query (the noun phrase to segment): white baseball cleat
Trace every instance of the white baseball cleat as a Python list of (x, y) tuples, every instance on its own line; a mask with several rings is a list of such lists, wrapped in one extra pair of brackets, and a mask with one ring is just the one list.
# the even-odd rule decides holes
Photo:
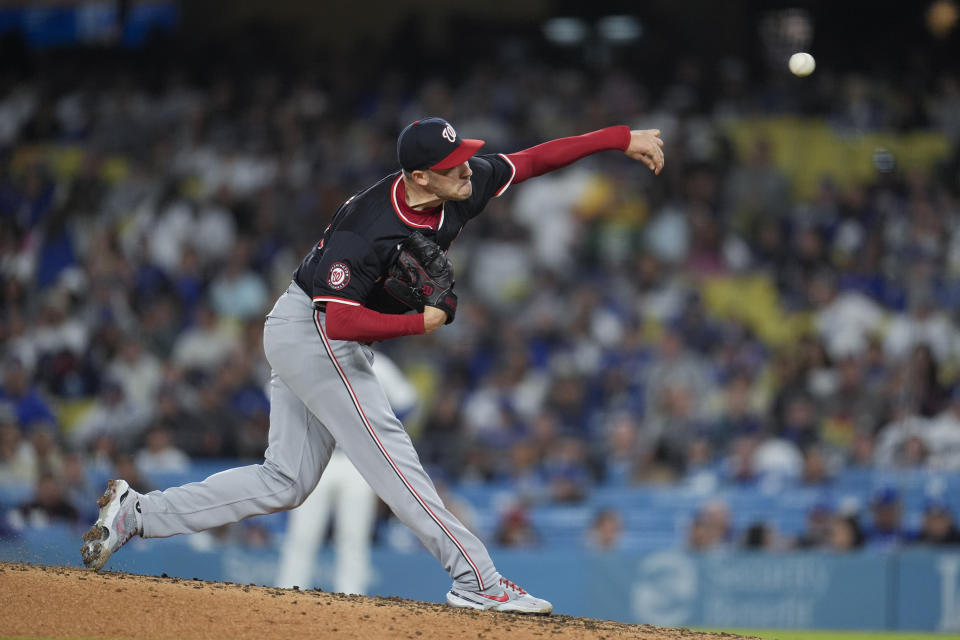
[(131, 489), (125, 480), (109, 480), (104, 494), (97, 501), (99, 508), (99, 518), (89, 531), (83, 535), (84, 543), (81, 550), (82, 559), (85, 566), (94, 570), (100, 570), (110, 557), (115, 552), (134, 536), (142, 533), (142, 521), (138, 499), (141, 495)]
[(446, 600), (448, 604), (455, 607), (529, 614), (550, 614), (554, 608), (550, 602), (533, 596), (517, 585), (501, 577), (496, 586), (480, 592), (466, 591), (454, 587), (446, 594)]

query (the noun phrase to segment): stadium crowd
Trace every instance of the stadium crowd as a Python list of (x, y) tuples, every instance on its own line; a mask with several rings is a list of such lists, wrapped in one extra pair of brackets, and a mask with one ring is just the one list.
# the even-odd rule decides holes
[[(365, 88), (343, 73), (218, 75), (205, 83), (184, 68), (147, 73), (121, 61), (95, 66), (66, 61), (27, 79), (8, 74), (0, 82), (0, 337), (0, 486), (35, 485), (36, 497), (7, 514), (4, 526), (16, 529), (54, 519), (87, 522), (99, 488), (88, 484), (88, 469), (110, 470), (144, 492), (152, 472), (181, 470), (197, 459), (258, 459), (267, 444), (269, 401), (263, 390), (269, 374), (261, 343), (263, 317), (342, 199), (395, 169), (395, 136), (405, 123), (427, 114), (444, 115), (465, 135), (485, 139), (490, 151), (507, 151), (617, 123), (663, 130), (668, 166), (658, 179), (611, 153), (506, 191), (452, 247), (462, 307), (456, 322), (433, 335), (377, 345), (404, 367), (423, 395), (409, 426), (425, 465), (452, 482), (505, 482), (523, 505), (579, 503), (597, 486), (698, 482), (751, 486), (773, 477), (791, 486), (825, 486), (844, 468), (912, 468), (960, 472), (960, 331), (960, 91), (956, 77), (934, 78), (925, 94), (862, 77), (813, 76), (800, 104), (785, 90), (749, 85), (733, 63), (709, 96), (701, 88), (702, 68), (680, 67), (676, 83), (655, 92), (620, 70), (596, 78), (581, 70), (525, 67), (505, 76), (478, 65), (456, 83), (391, 74)], [(797, 103), (839, 133), (936, 131), (953, 149), (928, 168), (902, 166), (895, 155), (878, 153), (870, 179), (847, 184), (825, 174), (812, 195), (798, 196), (769, 139), (736, 146), (727, 134), (730, 121), (794, 114)], [(825, 505), (811, 512), (808, 532), (798, 540), (783, 540), (764, 522), (735, 533), (722, 503), (705, 506), (691, 525), (687, 545), (694, 550), (741, 544), (753, 548), (845, 548), (898, 541), (959, 542), (950, 509), (931, 501), (922, 532), (905, 533), (898, 522), (896, 494), (882, 494), (860, 518)], [(715, 304), (716, 282), (730, 282), (746, 307), (765, 291), (770, 317), (740, 315)], [(496, 535), (500, 544), (537, 544), (522, 508), (506, 513)], [(587, 537), (598, 548), (613, 548), (624, 525), (619, 512), (600, 512)], [(774, 338), (778, 317), (790, 320)]]

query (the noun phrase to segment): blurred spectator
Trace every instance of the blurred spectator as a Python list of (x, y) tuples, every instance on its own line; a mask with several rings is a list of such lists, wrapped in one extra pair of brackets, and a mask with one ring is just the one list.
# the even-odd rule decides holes
[(676, 476), (684, 469), (688, 442), (706, 429), (698, 407), (703, 401), (703, 397), (697, 397), (694, 391), (679, 384), (675, 385), (664, 384), (660, 389), (659, 394), (652, 399), (654, 404), (650, 406), (653, 415), (644, 423), (644, 432), (645, 438), (655, 443), (664, 460), (671, 468)]
[(50, 390), (67, 397), (82, 395), (94, 385), (86, 378), (83, 361), (83, 357), (89, 345), (90, 329), (80, 316), (68, 312), (69, 299), (66, 291), (50, 290), (46, 294), (39, 314), (31, 331), (31, 337), (36, 347), (37, 356), (36, 375)]
[[(679, 416), (686, 420), (698, 420), (701, 416), (704, 408), (702, 404), (706, 398), (710, 385), (711, 368), (709, 363), (699, 357), (688, 348), (682, 335), (676, 329), (666, 329), (660, 339), (656, 357), (646, 370), (646, 394), (649, 420), (655, 425), (670, 416)], [(653, 434), (659, 436), (663, 434), (662, 427)]]
[(642, 252), (633, 265), (633, 269), (630, 275), (630, 295), (634, 298), (637, 312), (641, 317), (659, 323), (667, 323), (680, 314), (686, 299), (687, 287), (681, 274), (670, 269), (665, 262), (651, 252)]
[(461, 395), (458, 389), (445, 389), (443, 393), (436, 394), (426, 416), (417, 444), (418, 451), (422, 460), (425, 465), (442, 467), (447, 474), (455, 473), (458, 468), (458, 463), (463, 454), (461, 404)]
[(957, 338), (957, 332), (946, 313), (936, 308), (931, 293), (926, 291), (918, 291), (911, 296), (909, 313), (899, 313), (892, 318), (886, 332), (884, 346), (888, 357), (897, 362), (909, 356), (915, 348), (921, 345), (927, 346), (937, 361), (945, 362), (953, 355)]
[(215, 384), (226, 394), (228, 403), (239, 413), (244, 416), (249, 417), (269, 413), (269, 401), (264, 391), (264, 385), (268, 380), (257, 381), (254, 377), (254, 372), (251, 358), (240, 352), (235, 352), (229, 356), (223, 367), (217, 372)]
[[(231, 252), (236, 252), (241, 244), (249, 244), (250, 238), (237, 239), (236, 220), (230, 209), (233, 198), (228, 189), (222, 188), (208, 200), (198, 204), (196, 217), (186, 246), (182, 248), (180, 265), (182, 266), (184, 257), (197, 252), (209, 263), (214, 264), (225, 261), (229, 264), (231, 259)], [(249, 248), (245, 247), (238, 252), (242, 254), (249, 254)], [(240, 262), (249, 261), (249, 256)]]
[(841, 358), (860, 353), (866, 348), (868, 335), (880, 329), (885, 319), (884, 311), (877, 303), (861, 293), (854, 291), (837, 292), (836, 275), (826, 272), (821, 272), (809, 282), (809, 297), (815, 313), (815, 323), (818, 334), (824, 342), (831, 357)]
[[(524, 435), (525, 425), (511, 400), (498, 390), (495, 395), (482, 400), (478, 395), (473, 396), (464, 409), (464, 416), (467, 420), (468, 432), (474, 433), (473, 442), (496, 453), (505, 450)], [(491, 412), (482, 419), (478, 419), (478, 403), (488, 400), (494, 401), (487, 407)]]
[(597, 551), (613, 551), (622, 548), (623, 538), (623, 519), (619, 511), (613, 508), (604, 508), (595, 515), (587, 532), (586, 541), (588, 548)]
[[(576, 242), (578, 229), (574, 216), (575, 204), (589, 187), (591, 174), (579, 165), (575, 165), (564, 175), (548, 174), (537, 180), (518, 185), (515, 204), (515, 217), (518, 223), (531, 231), (530, 236), (533, 243), (532, 252), (539, 262), (552, 270), (563, 272), (571, 267), (572, 248)], [(542, 213), (546, 208), (551, 211), (550, 225), (543, 225)], [(519, 261), (524, 254), (522, 248), (514, 259)], [(519, 275), (531, 272), (527, 269)], [(518, 274), (511, 274), (515, 279)]]
[(108, 435), (101, 435), (96, 437), (93, 443), (85, 453), (87, 454), (91, 469), (103, 474), (112, 474), (113, 464), (114, 458), (121, 453), (121, 449), (118, 445), (117, 441)]
[(122, 387), (124, 395), (132, 403), (146, 411), (151, 411), (154, 405), (156, 394), (162, 382), (162, 366), (159, 359), (145, 350), (141, 342), (132, 336), (127, 336), (123, 341), (118, 354), (105, 369), (108, 378), (115, 381)]
[(0, 487), (32, 485), (37, 476), (36, 458), (29, 442), (22, 438), (20, 430), (11, 421), (5, 421), (0, 410)]
[(926, 418), (934, 416), (945, 408), (949, 396), (948, 391), (941, 381), (941, 366), (934, 357), (932, 350), (925, 343), (915, 347), (908, 358), (898, 366), (890, 383), (892, 390), (905, 402), (910, 404), (918, 414)]
[(831, 508), (825, 504), (815, 504), (807, 513), (805, 529), (796, 540), (796, 546), (801, 549), (815, 549), (828, 547), (831, 543), (831, 538), (833, 534), (834, 520), (834, 514)]
[[(5, 349), (9, 361), (19, 363), (27, 370), (33, 370), (37, 363), (38, 354), (35, 341), (28, 331), (30, 327), (22, 311), (16, 308), (12, 308), (7, 311), (5, 318), (6, 322)], [(6, 367), (8, 363), (4, 362), (4, 377), (6, 377)], [(3, 389), (8, 385), (4, 380)]]
[(249, 268), (250, 240), (242, 237), (231, 249), (219, 274), (211, 283), (210, 290), (211, 304), (215, 312), (222, 317), (245, 319), (265, 313), (268, 300), (268, 291), (261, 276)]
[(781, 438), (793, 444), (802, 449), (818, 443), (820, 438), (818, 426), (816, 405), (808, 395), (803, 393), (797, 393), (786, 402), (782, 424), (779, 425), (778, 434)]
[(687, 450), (684, 482), (694, 490), (703, 493), (708, 493), (716, 490), (720, 477), (721, 470), (718, 465), (714, 464), (714, 451), (710, 440), (704, 436), (697, 436), (690, 441)]
[(611, 418), (605, 432), (605, 437), (599, 454), (603, 461), (603, 480), (605, 484), (624, 486), (630, 484), (637, 471), (640, 461), (642, 445), (639, 439), (640, 433), (639, 425), (631, 414), (622, 411)]
[(881, 428), (877, 437), (875, 460), (877, 466), (885, 468), (909, 468), (922, 466), (929, 450), (924, 442), (930, 429), (929, 420), (912, 413), (912, 405), (900, 400), (894, 407), (891, 422)]
[(38, 478), (35, 488), (35, 494), (32, 500), (20, 505), (11, 512), (8, 517), (15, 528), (31, 527), (36, 528), (43, 528), (55, 523), (74, 524), (78, 522), (78, 512), (65, 497), (64, 487), (53, 473), (45, 473)]
[(190, 458), (185, 453), (174, 446), (171, 430), (163, 422), (158, 422), (148, 429), (145, 435), (145, 446), (138, 451), (134, 459), (135, 466), (146, 474), (157, 472), (165, 473), (174, 472), (184, 472), (188, 470), (190, 465)]
[(186, 370), (198, 370), (207, 374), (223, 363), (237, 345), (237, 341), (233, 333), (220, 322), (215, 311), (205, 303), (200, 303), (196, 309), (194, 325), (179, 334), (173, 347), (172, 359), (174, 363)]
[(171, 381), (166, 381), (158, 390), (154, 400), (153, 421), (163, 423), (169, 427), (174, 434), (178, 434), (181, 428), (190, 428), (186, 423), (190, 418), (188, 412), (184, 410), (181, 400), (181, 395), (186, 395), (182, 387)]
[(268, 549), (272, 547), (272, 534), (264, 522), (255, 518), (253, 518), (238, 523), (241, 534), (238, 541), (242, 546), (252, 549)]
[(201, 381), (196, 393), (196, 406), (186, 412), (175, 422), (168, 422), (175, 430), (175, 441), (179, 447), (193, 457), (212, 458), (236, 455), (235, 442), (241, 417), (236, 409), (230, 405), (225, 392), (216, 383)]
[(42, 396), (39, 389), (31, 383), (30, 373), (20, 361), (14, 358), (8, 358), (3, 364), (3, 384), (0, 388), (0, 405), (7, 405), (11, 406), (18, 425), (24, 428), (36, 422), (57, 422), (50, 404)]
[(852, 444), (847, 456), (847, 463), (850, 469), (863, 469), (872, 467), (874, 464), (875, 440), (872, 434), (860, 432), (855, 434)]
[(729, 448), (729, 453), (723, 463), (725, 476), (728, 481), (735, 483), (749, 484), (757, 481), (758, 473), (754, 461), (754, 454), (760, 442), (760, 438), (754, 434), (749, 436), (742, 436), (734, 440)]
[(838, 382), (834, 362), (837, 358), (830, 354), (824, 341), (809, 335), (802, 338), (799, 346), (800, 370), (806, 390), (806, 394), (796, 394), (809, 396), (810, 402), (815, 400), (821, 402), (835, 392)]
[(801, 478), (801, 482), (807, 486), (820, 486), (828, 484), (832, 481), (832, 474), (829, 468), (827, 457), (822, 449), (816, 446), (809, 446), (803, 453), (803, 470)]
[(792, 442), (786, 439), (766, 436), (761, 438), (748, 440), (755, 443), (753, 450), (748, 452), (752, 459), (749, 463), (749, 467), (754, 475), (753, 479), (775, 483), (793, 482), (801, 478), (803, 470), (803, 455), (798, 447)]
[(134, 403), (125, 396), (123, 388), (117, 381), (109, 380), (104, 383), (97, 399), (70, 433), (71, 441), (74, 447), (87, 448), (99, 437), (105, 436), (130, 447), (148, 421), (149, 415), (145, 408)]
[(898, 490), (891, 488), (886, 488), (877, 492), (871, 501), (870, 508), (871, 517), (869, 523), (863, 531), (864, 540), (867, 547), (880, 550), (889, 550), (897, 548), (907, 540), (902, 524), (902, 503)]
[(116, 454), (113, 460), (113, 465), (111, 477), (124, 478), (132, 488), (139, 493), (149, 493), (157, 488), (150, 482), (136, 465), (133, 457), (127, 454)]
[(656, 211), (644, 229), (645, 248), (653, 255), (656, 260), (661, 261), (667, 265), (675, 266), (684, 262), (689, 251), (690, 237), (689, 215), (682, 203), (675, 202)]
[(202, 272), (200, 256), (194, 248), (186, 248), (183, 252), (176, 270), (171, 273), (171, 286), (179, 302), (185, 316), (190, 317), (194, 315), (198, 304), (206, 292), (206, 280)]
[(751, 436), (743, 436), (735, 440), (730, 450), (730, 454), (724, 462), (727, 477), (736, 482), (747, 484), (764, 481), (780, 484), (800, 479), (803, 469), (803, 455), (798, 447), (790, 441), (761, 434)]
[[(159, 295), (143, 302), (139, 316), (142, 343), (153, 353), (167, 360), (181, 340), (181, 322), (175, 301), (171, 296)], [(201, 345), (201, 340), (194, 339), (181, 348), (185, 369), (196, 364), (194, 356), (205, 362), (205, 358), (212, 351), (216, 352), (218, 347), (217, 343)], [(189, 353), (193, 348), (201, 349), (196, 355)], [(180, 364), (178, 360), (172, 359), (173, 364)]]
[(97, 500), (103, 492), (93, 487), (88, 474), (83, 456), (75, 451), (64, 454), (62, 480), (65, 490), (65, 495), (70, 504), (77, 510), (81, 517), (81, 521), (95, 521), (98, 516)]
[(554, 417), (560, 424), (560, 428), (568, 433), (583, 434), (587, 429), (588, 424), (587, 383), (586, 379), (573, 372), (561, 370), (557, 372), (544, 400), (543, 405)]
[(509, 450), (509, 465), (506, 480), (509, 484), (514, 495), (525, 504), (537, 504), (550, 498), (552, 489), (541, 465), (540, 452), (533, 442), (528, 439), (516, 443)]
[(63, 468), (63, 453), (61, 449), (59, 431), (55, 425), (50, 423), (35, 423), (26, 434), (32, 447), (32, 454), (34, 458), (34, 462), (38, 475), (50, 473), (60, 476)]
[(930, 500), (925, 507), (920, 531), (916, 541), (921, 544), (938, 546), (943, 545), (960, 545), (960, 533), (957, 529), (953, 515), (948, 506), (941, 500)]
[(855, 515), (842, 515), (838, 514), (831, 517), (830, 522), (830, 531), (827, 548), (832, 551), (839, 552), (848, 552), (863, 548), (865, 541), (865, 537), (858, 520)]
[[(888, 362), (882, 347), (881, 341), (877, 335), (870, 335), (868, 339), (868, 345), (862, 359), (863, 365), (863, 381), (870, 393), (875, 396), (882, 392), (883, 386), (887, 381), (892, 363)], [(843, 383), (843, 377), (841, 377), (841, 386)]]
[(764, 551), (771, 552), (784, 550), (786, 545), (778, 534), (774, 526), (766, 522), (753, 522), (746, 530), (743, 534), (740, 545), (744, 550), (753, 551)]
[(754, 400), (752, 396), (751, 382), (749, 376), (742, 372), (733, 376), (723, 389), (719, 398), (716, 421), (709, 431), (713, 444), (717, 445), (721, 451), (726, 449), (732, 440), (740, 436), (756, 436), (764, 426), (761, 416), (757, 413)]
[(572, 437), (563, 437), (548, 451), (543, 463), (542, 468), (550, 499), (554, 502), (561, 503), (574, 503), (582, 501), (586, 498), (591, 485), (590, 474), (586, 464), (586, 448), (580, 439)]
[(927, 466), (932, 469), (954, 472), (960, 471), (960, 385), (956, 385), (952, 391), (948, 407), (933, 420), (927, 429), (925, 440), (928, 444), (929, 452), (927, 459)]
[(633, 484), (638, 485), (653, 486), (660, 485), (669, 486), (679, 481), (678, 471), (675, 465), (677, 460), (670, 458), (666, 449), (661, 443), (642, 449), (636, 465), (636, 470), (633, 477)]
[(788, 195), (789, 184), (785, 176), (773, 163), (771, 141), (760, 136), (750, 150), (746, 162), (737, 165), (727, 180), (725, 189), (726, 209), (733, 225), (740, 232), (749, 233), (755, 230), (764, 220), (780, 218), (787, 213), (785, 204), (790, 201)]
[(494, 534), (494, 539), (497, 545), (509, 548), (533, 548), (540, 545), (540, 537), (533, 525), (527, 512), (521, 507), (512, 507), (501, 516)]
[(837, 373), (836, 388), (820, 402), (821, 413), (823, 417), (821, 429), (822, 440), (827, 444), (841, 451), (850, 449), (857, 433), (873, 432), (878, 428), (884, 401), (869, 384), (866, 378), (864, 359), (851, 356), (838, 360), (836, 367)]
[(729, 506), (724, 501), (716, 500), (707, 504), (696, 513), (687, 534), (687, 548), (692, 551), (707, 551), (719, 549), (729, 546), (732, 536)]

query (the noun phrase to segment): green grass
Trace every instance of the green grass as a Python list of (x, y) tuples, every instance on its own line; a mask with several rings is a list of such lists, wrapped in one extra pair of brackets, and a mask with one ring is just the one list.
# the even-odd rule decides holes
[(771, 640), (960, 640), (960, 634), (945, 634), (918, 632), (875, 632), (853, 631), (819, 631), (785, 630), (710, 629), (709, 631), (722, 631), (747, 636), (753, 636)]

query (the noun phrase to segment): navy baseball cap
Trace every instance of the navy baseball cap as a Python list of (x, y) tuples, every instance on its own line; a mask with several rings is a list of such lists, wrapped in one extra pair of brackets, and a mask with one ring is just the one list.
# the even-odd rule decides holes
[(880, 489), (874, 494), (872, 502), (873, 506), (889, 506), (898, 503), (900, 499), (900, 492), (894, 487), (887, 486)]
[(441, 118), (433, 117), (413, 122), (403, 129), (398, 138), (397, 145), (397, 155), (400, 166), (407, 171), (430, 169), (435, 170), (443, 170), (452, 168), (464, 162), (474, 155), (485, 142), (481, 140), (460, 138), (450, 123)]

